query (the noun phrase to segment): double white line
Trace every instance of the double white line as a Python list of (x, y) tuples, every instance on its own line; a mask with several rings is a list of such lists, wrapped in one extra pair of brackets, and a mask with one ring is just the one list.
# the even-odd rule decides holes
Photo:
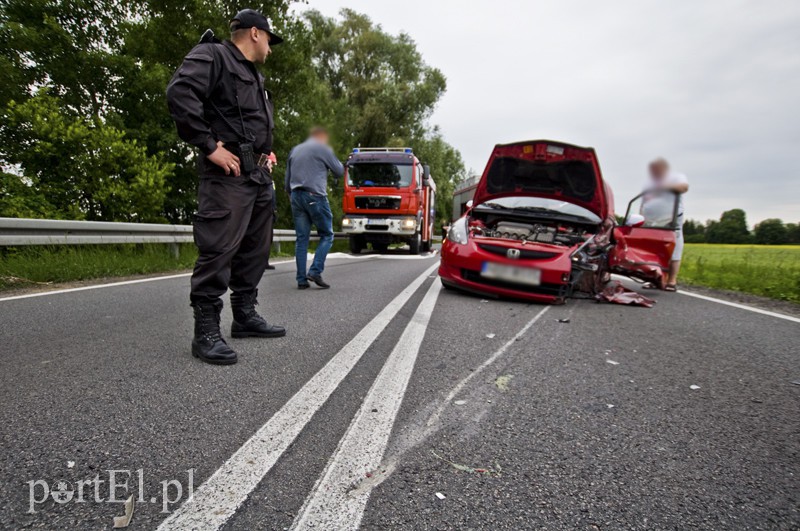
[[(374, 318), (317, 373), (196, 491), (193, 496), (161, 523), (158, 530), (217, 530), (227, 522), (358, 362), (369, 347), (439, 264), (437, 262), (420, 275)], [(314, 491), (293, 527), (302, 528), (310, 523), (330, 519), (332, 511), (346, 511), (360, 520), (368, 493), (363, 498), (351, 499), (339, 488), (350, 475), (345, 462), (357, 455), (358, 461), (366, 466), (377, 466), (381, 459), (440, 289), (439, 283), (434, 281), (372, 387), (369, 394)], [(329, 497), (334, 494), (323, 489), (333, 487), (339, 494), (336, 508), (332, 503), (322, 509), (321, 496)], [(322, 527), (327, 529), (353, 527), (332, 522)], [(358, 441), (366, 429), (377, 430), (369, 435), (369, 441)]]
[(389, 437), (406, 390), (423, 339), (441, 287), (440, 282), (433, 282), (375, 381), (320, 479), (305, 503), (293, 525), (293, 530), (316, 529), (337, 530), (358, 529), (370, 494), (370, 489), (357, 489), (358, 485), (377, 471), (388, 443)]

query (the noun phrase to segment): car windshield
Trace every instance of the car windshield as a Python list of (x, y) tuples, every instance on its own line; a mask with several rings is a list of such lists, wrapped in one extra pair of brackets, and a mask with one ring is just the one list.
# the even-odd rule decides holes
[(413, 172), (413, 166), (388, 163), (357, 163), (349, 167), (348, 174), (348, 185), (360, 187), (406, 187), (411, 185)]
[(594, 223), (600, 223), (601, 219), (589, 210), (569, 202), (537, 197), (523, 196), (510, 196), (494, 199), (485, 203), (480, 204), (476, 208), (484, 209), (510, 210), (525, 211), (535, 213), (541, 213), (547, 215), (562, 215), (581, 218)]

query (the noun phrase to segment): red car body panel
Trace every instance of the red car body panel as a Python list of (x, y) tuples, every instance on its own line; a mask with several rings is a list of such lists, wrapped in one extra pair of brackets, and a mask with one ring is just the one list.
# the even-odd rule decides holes
[[(439, 270), (439, 275), (445, 284), (459, 287), (476, 293), (509, 298), (515, 298), (546, 303), (562, 303), (567, 295), (568, 282), (564, 282), (564, 275), (569, 276), (572, 268), (569, 252), (549, 248), (555, 246), (535, 246), (541, 249), (546, 247), (549, 252), (555, 251), (556, 256), (543, 260), (512, 260), (506, 257), (485, 251), (472, 239), (465, 245), (461, 245), (445, 240), (442, 249), (442, 259)], [(482, 264), (487, 261), (522, 267), (536, 267), (542, 270), (541, 286), (534, 290), (515, 286), (507, 286), (500, 283), (487, 284), (480, 276)], [(517, 246), (509, 245), (505, 241), (486, 238), (485, 243), (511, 248)], [(527, 246), (528, 250), (533, 250), (534, 246)]]
[[(439, 274), (444, 285), (488, 296), (514, 298), (546, 303), (562, 303), (576, 290), (592, 289), (612, 271), (659, 283), (669, 263), (675, 244), (674, 231), (639, 227), (615, 227), (613, 192), (603, 179), (594, 149), (543, 140), (496, 146), (475, 191), (473, 206), (461, 220), (468, 234), (466, 244), (444, 238)], [(593, 225), (579, 224), (587, 237), (564, 243), (546, 243), (495, 236), (479, 229), (473, 236), (473, 217), (501, 217), (503, 213), (476, 208), (504, 197), (534, 197), (571, 203), (592, 212), (601, 220)], [(534, 268), (540, 271), (541, 278), (538, 286), (515, 283), (485, 277), (481, 272), (487, 262), (517, 268)], [(551, 231), (570, 231), (551, 222)], [(573, 163), (581, 165), (573, 175), (569, 169)]]
[(616, 272), (656, 283), (662, 288), (665, 280), (665, 272), (668, 268), (676, 242), (674, 232), (662, 229), (623, 226), (614, 228), (614, 239), (616, 244), (609, 254), (609, 265), (611, 270)]

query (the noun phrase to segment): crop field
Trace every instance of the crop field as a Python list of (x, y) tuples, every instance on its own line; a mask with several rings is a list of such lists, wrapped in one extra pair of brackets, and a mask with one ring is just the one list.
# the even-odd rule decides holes
[(698, 285), (714, 288), (745, 292), (800, 304), (800, 246), (795, 245), (777, 246), (750, 245), (700, 244), (686, 244), (681, 271), (679, 279), (681, 283)]

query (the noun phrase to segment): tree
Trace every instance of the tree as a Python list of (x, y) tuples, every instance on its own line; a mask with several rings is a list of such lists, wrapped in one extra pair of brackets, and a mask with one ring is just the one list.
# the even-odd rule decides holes
[[(196, 207), (195, 149), (179, 140), (166, 106), (165, 87), (171, 75), (207, 27), (225, 39), (228, 22), (241, 6), (232, 0), (178, 2), (171, 0), (71, 0), (4, 0), (0, 9), (0, 64), (5, 72), (0, 82), (0, 139), (0, 162), (10, 169), (1, 180), (2, 191), (13, 191), (14, 199), (0, 202), (4, 212), (92, 219), (161, 219), (174, 223), (187, 223)], [(280, 194), (288, 151), (304, 139), (310, 125), (326, 124), (334, 134), (336, 152), (343, 158), (354, 145), (411, 145), (430, 162), (440, 190), (440, 203), (449, 201), (447, 180), (463, 171), (459, 154), (426, 123), (445, 88), (445, 76), (425, 63), (408, 35), (390, 36), (364, 16), (345, 9), (339, 21), (313, 12), (299, 17), (290, 11), (293, 0), (250, 4), (265, 13), (288, 43), (276, 48), (263, 70), (276, 107), (275, 151), (280, 161), (274, 176)], [(288, 201), (279, 199), (280, 226), (292, 226)], [(335, 190), (330, 200), (337, 220), (341, 213), (341, 190)]]
[(4, 0), (0, 17), (0, 63), (3, 67), (4, 75), (0, 87), (0, 106), (4, 107), (12, 100), (20, 102), (34, 94), (36, 87), (49, 86), (51, 94), (60, 98), (64, 108), (83, 116), (102, 116), (106, 107), (106, 99), (115, 92), (118, 82), (118, 62), (113, 51), (119, 46), (121, 22), (136, 15), (137, 5), (117, 0), (73, 0), (68, 2), (51, 0)]
[(792, 244), (800, 244), (800, 223), (786, 223), (787, 237), (787, 243)]
[(441, 227), (450, 223), (452, 215), (452, 200), (455, 184), (466, 178), (466, 170), (460, 153), (454, 148), (445, 142), (438, 130), (434, 129), (430, 134), (415, 143), (414, 147), (416, 155), (426, 164), (430, 166), (433, 179), (437, 188), (435, 209), (436, 213), (434, 227), (437, 233)]
[(44, 195), (33, 186), (30, 180), (20, 175), (9, 173), (0, 173), (0, 217), (33, 218), (56, 218), (60, 217), (53, 206), (49, 203)]
[(750, 240), (750, 235), (746, 221), (746, 215), (744, 211), (740, 209), (733, 209), (723, 213), (719, 222), (710, 222), (706, 230), (706, 240), (710, 243), (722, 243), (735, 244), (748, 243)]
[(340, 21), (325, 17), (315, 10), (306, 14), (314, 44), (314, 66), (319, 77), (329, 89), (333, 102), (333, 125), (340, 134), (340, 140), (347, 146), (384, 146), (405, 143), (424, 136), (426, 121), (447, 86), (444, 76), (440, 71), (425, 64), (412, 39), (406, 34), (392, 36), (385, 33), (379, 25), (374, 25), (369, 18), (348, 9), (342, 9)]
[(770, 218), (763, 221), (754, 226), (754, 241), (756, 244), (777, 245), (788, 243), (788, 230), (781, 219)]
[(75, 219), (126, 221), (162, 221), (161, 212), (167, 188), (166, 180), (172, 170), (172, 165), (164, 162), (158, 157), (148, 156), (145, 149), (133, 141), (126, 139), (124, 133), (108, 125), (93, 119), (65, 116), (59, 108), (58, 99), (41, 90), (36, 96), (21, 104), (12, 101), (8, 107), (8, 124), (0, 132), (0, 156), (7, 162), (18, 166), (33, 189), (30, 194), (39, 204), (48, 205), (47, 211), (58, 217)]
[[(313, 48), (311, 58), (322, 93), (316, 96), (326, 103), (326, 112), (317, 114), (319, 122), (329, 126), (334, 131), (336, 152), (344, 156), (354, 147), (411, 146), (419, 159), (430, 166), (437, 188), (436, 228), (448, 221), (454, 183), (464, 177), (465, 169), (460, 153), (446, 142), (437, 128), (430, 128), (427, 122), (437, 102), (447, 88), (443, 73), (424, 62), (412, 39), (407, 34), (389, 35), (367, 17), (345, 8), (341, 13), (341, 20), (326, 17), (314, 10), (305, 15)], [(332, 198), (335, 215), (340, 213), (341, 191), (337, 189)]]
[(706, 239), (706, 228), (701, 221), (689, 219), (684, 223), (683, 232), (687, 243), (703, 243)]

